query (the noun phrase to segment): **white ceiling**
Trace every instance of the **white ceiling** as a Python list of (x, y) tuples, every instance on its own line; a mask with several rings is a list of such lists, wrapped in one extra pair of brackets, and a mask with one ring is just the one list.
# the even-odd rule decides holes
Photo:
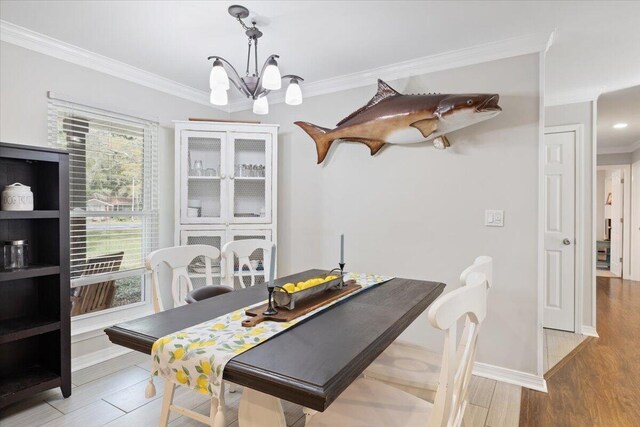
[[(597, 120), (598, 130), (597, 137), (598, 153), (615, 152), (629, 152), (640, 147), (640, 85), (630, 88), (604, 94), (598, 98), (597, 108), (598, 114)], [(617, 123), (627, 123), (628, 127), (621, 129), (616, 129), (612, 126)]]
[[(639, 2), (468, 2), (350, 1), (328, 2), (244, 1), (245, 5), (257, 16), (258, 24), (265, 34), (260, 41), (260, 61), (271, 53), (281, 54), (281, 72), (300, 74), (309, 83), (398, 62), (506, 39), (557, 29), (556, 40), (548, 54), (546, 87), (548, 100), (555, 103), (592, 95), (597, 92), (640, 84), (640, 34), (636, 29), (640, 6)], [(240, 71), (244, 68), (247, 41), (241, 28), (226, 12), (232, 2), (176, 1), (23, 1), (1, 0), (0, 7), (1, 19), (201, 90), (207, 90), (209, 67), (205, 57), (214, 54), (228, 58)]]

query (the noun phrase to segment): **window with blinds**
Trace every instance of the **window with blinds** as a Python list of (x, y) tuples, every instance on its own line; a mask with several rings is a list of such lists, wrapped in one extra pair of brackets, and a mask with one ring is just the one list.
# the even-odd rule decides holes
[(158, 244), (158, 172), (157, 123), (57, 100), (49, 100), (49, 138), (51, 145), (67, 150), (70, 155), (70, 201), (72, 317), (127, 305), (146, 302), (144, 263), (147, 254), (156, 249)]

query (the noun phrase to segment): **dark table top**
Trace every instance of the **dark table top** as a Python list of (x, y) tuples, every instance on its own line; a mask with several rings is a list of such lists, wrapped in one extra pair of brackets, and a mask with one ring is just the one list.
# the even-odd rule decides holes
[[(364, 370), (381, 353), (399, 336), (401, 332), (441, 294), (445, 287), (442, 283), (396, 278), (386, 283), (374, 286), (335, 305), (230, 360), (225, 368), (224, 379), (319, 411), (326, 409)], [(153, 343), (161, 337), (242, 308), (265, 299), (267, 295), (265, 284), (229, 293), (110, 327), (104, 331), (113, 343), (150, 354)], [(311, 270), (278, 279), (275, 284), (299, 281), (322, 274), (324, 270)]]

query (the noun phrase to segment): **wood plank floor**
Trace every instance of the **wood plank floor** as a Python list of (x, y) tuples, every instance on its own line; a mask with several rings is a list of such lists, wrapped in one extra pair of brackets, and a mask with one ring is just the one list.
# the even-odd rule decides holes
[(524, 389), (522, 395), (520, 425), (526, 427), (564, 426), (568, 427), (597, 426), (639, 426), (640, 418), (640, 283), (614, 278), (597, 277), (597, 328), (600, 338), (586, 342), (573, 358), (548, 379), (548, 394)]
[[(101, 426), (122, 427), (154, 426), (158, 424), (162, 400), (163, 383), (161, 379), (155, 378), (157, 394), (153, 399), (145, 399), (144, 392), (149, 376), (149, 356), (134, 352), (73, 373), (72, 377), (74, 385), (71, 397), (65, 400), (58, 389), (41, 393), (28, 400), (14, 404), (0, 411), (0, 427), (60, 426), (97, 427)], [(469, 404), (464, 420), (472, 427), (517, 427), (520, 408), (520, 387), (474, 376), (470, 385)], [(174, 399), (174, 403), (207, 415), (210, 403), (206, 397), (185, 388), (178, 388)], [(304, 427), (302, 407), (283, 400), (283, 407), (289, 427)], [(228, 427), (237, 427), (237, 412), (241, 391), (240, 387), (238, 392), (226, 395), (227, 407), (226, 418)], [(203, 427), (202, 423), (172, 413), (170, 420), (170, 427)]]

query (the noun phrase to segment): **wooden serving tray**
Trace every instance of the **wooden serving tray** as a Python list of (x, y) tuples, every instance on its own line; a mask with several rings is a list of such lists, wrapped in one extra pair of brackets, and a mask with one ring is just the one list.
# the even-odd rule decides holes
[(357, 290), (361, 289), (362, 285), (358, 285), (353, 281), (347, 281), (342, 289), (335, 288), (329, 289), (322, 293), (312, 296), (305, 300), (299, 302), (293, 310), (289, 310), (285, 308), (278, 308), (278, 314), (266, 316), (262, 313), (267, 309), (267, 303), (251, 308), (244, 313), (249, 317), (242, 322), (242, 326), (251, 327), (256, 325), (266, 320), (282, 322), (291, 321), (335, 300), (340, 298)]

